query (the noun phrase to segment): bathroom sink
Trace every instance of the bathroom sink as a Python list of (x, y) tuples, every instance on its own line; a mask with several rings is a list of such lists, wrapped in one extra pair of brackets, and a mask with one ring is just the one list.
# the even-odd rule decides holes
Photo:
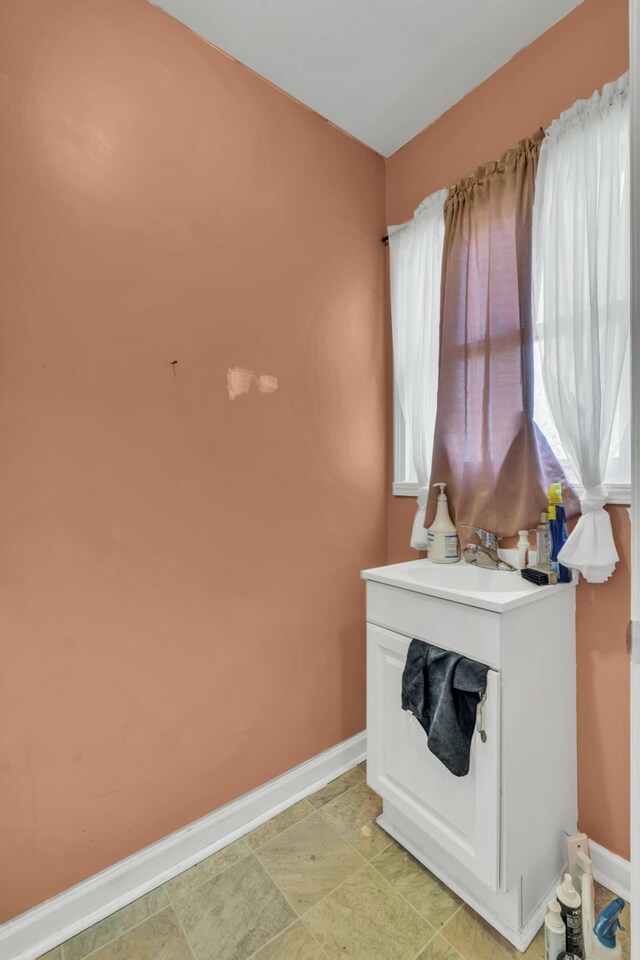
[(365, 570), (361, 574), (362, 579), (381, 583), (481, 608), (502, 612), (533, 602), (549, 592), (573, 588), (573, 584), (560, 584), (539, 587), (526, 581), (516, 572), (496, 571), (478, 568), (462, 561), (452, 564), (440, 564), (424, 559)]

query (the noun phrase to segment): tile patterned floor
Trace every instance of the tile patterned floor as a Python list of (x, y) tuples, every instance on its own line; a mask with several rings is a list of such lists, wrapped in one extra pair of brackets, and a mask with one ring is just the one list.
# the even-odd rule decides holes
[[(523, 956), (375, 824), (381, 801), (366, 785), (364, 764), (360, 764), (327, 786), (189, 870), (46, 954), (41, 960), (271, 960), (514, 960), (544, 960), (544, 944), (541, 932)], [(623, 960), (629, 959), (629, 905), (621, 918), (627, 930), (622, 934)], [(600, 886), (595, 897), (598, 911), (612, 896)]]

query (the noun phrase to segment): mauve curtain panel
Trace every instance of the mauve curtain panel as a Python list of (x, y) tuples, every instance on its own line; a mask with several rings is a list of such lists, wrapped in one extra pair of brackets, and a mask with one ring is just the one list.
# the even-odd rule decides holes
[[(531, 288), (531, 228), (536, 169), (542, 130), (493, 162), (483, 166), (450, 190), (445, 206), (445, 230), (441, 298), (440, 366), (431, 483), (446, 481), (455, 522), (478, 526), (502, 536), (513, 536), (519, 529), (534, 528), (547, 504), (546, 489), (550, 482), (562, 481), (569, 515), (578, 511), (578, 504), (551, 449), (533, 422), (533, 342)], [(436, 493), (431, 487), (424, 525), (428, 527), (435, 517)]]

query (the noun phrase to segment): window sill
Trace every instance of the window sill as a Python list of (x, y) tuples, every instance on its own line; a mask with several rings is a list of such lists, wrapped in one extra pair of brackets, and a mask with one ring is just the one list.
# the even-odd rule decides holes
[[(629, 505), (631, 501), (631, 484), (608, 484), (608, 496), (607, 503), (618, 505)], [(417, 483), (411, 482), (394, 481), (392, 488), (393, 496), (410, 497), (417, 498), (419, 487)], [(580, 487), (576, 485), (576, 492), (580, 495), (582, 491)]]

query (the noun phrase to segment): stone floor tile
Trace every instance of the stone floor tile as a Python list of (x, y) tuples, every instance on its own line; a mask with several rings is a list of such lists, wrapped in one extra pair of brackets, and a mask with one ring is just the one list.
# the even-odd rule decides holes
[(165, 888), (172, 902), (176, 902), (182, 897), (191, 892), (201, 884), (215, 877), (231, 866), (237, 863), (250, 853), (250, 849), (243, 838), (230, 844), (204, 860), (180, 874), (165, 884)]
[(322, 816), (367, 859), (373, 858), (391, 843), (391, 838), (375, 822), (382, 810), (381, 800), (364, 781), (322, 808)]
[(117, 939), (99, 949), (91, 955), (91, 960), (194, 960), (187, 941), (172, 907), (168, 907), (143, 922)]
[(459, 953), (439, 934), (432, 939), (420, 954), (417, 960), (462, 960)]
[(278, 836), (257, 851), (258, 857), (278, 886), (286, 895), (300, 915), (341, 883), (363, 864), (362, 858), (319, 814), (315, 813)]
[(434, 935), (434, 928), (422, 917), (371, 867), (366, 865), (305, 915), (305, 923), (328, 955), (329, 960), (412, 960)]
[(169, 905), (169, 899), (164, 888), (160, 887), (114, 913), (68, 940), (64, 945), (65, 960), (81, 960), (89, 954), (125, 933), (140, 923)]
[(295, 912), (253, 854), (204, 883), (177, 901), (175, 907), (198, 960), (245, 960), (293, 923), (296, 918)]
[(371, 862), (373, 867), (401, 894), (436, 928), (441, 927), (460, 906), (461, 902), (457, 896), (398, 843), (393, 839), (390, 844), (377, 856)]
[(289, 928), (270, 943), (255, 954), (252, 960), (326, 960), (326, 955), (313, 937), (300, 921)]
[(469, 907), (465, 904), (455, 913), (451, 919), (442, 929), (442, 935), (462, 956), (466, 960), (511, 960), (522, 955), (519, 951)]
[(316, 809), (318, 809), (359, 783), (364, 779), (364, 774), (357, 766), (329, 783), (323, 788), (307, 798), (310, 804)]
[(303, 800), (288, 808), (278, 815), (272, 818), (245, 836), (244, 840), (251, 849), (255, 850), (294, 824), (310, 815), (314, 809), (307, 800)]

